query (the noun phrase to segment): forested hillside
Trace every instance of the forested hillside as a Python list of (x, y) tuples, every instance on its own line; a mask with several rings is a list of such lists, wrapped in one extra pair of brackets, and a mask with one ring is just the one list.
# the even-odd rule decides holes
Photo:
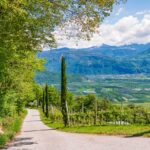
[[(150, 61), (148, 57), (150, 54), (149, 47), (150, 49), (150, 44), (141, 45), (139, 44), (132, 44), (134, 45), (118, 46), (120, 47), (113, 46), (103, 45), (100, 47), (95, 47), (84, 49), (76, 49), (62, 48), (38, 53), (38, 57), (41, 58), (45, 58), (46, 60), (46, 70), (49, 72), (55, 73), (59, 73), (60, 71), (60, 58), (62, 54), (65, 56), (68, 67), (66, 71), (70, 74), (94, 75), (103, 74), (131, 74), (146, 73), (150, 73)], [(39, 78), (43, 75), (44, 77), (44, 73), (40, 74)]]
[[(54, 31), (57, 26), (63, 29), (62, 24), (64, 25), (71, 25), (78, 21), (77, 25), (78, 29), (76, 33), (80, 33), (80, 37), (76, 35), (80, 40), (80, 38), (89, 39), (93, 32), (94, 33), (97, 26), (104, 18), (108, 16), (113, 8), (113, 5), (124, 0), (119, 0), (111, 2), (106, 0), (102, 2), (96, 1), (87, 2), (73, 1), (63, 1), (59, 0), (55, 1), (39, 0), (32, 1), (20, 0), (10, 1), (12, 0), (2, 0), (0, 3), (0, 34), (0, 76), (0, 117), (14, 114), (17, 110), (18, 114), (29, 100), (37, 99), (36, 91), (38, 87), (34, 80), (34, 76), (37, 71), (41, 71), (44, 61), (38, 58), (37, 57), (37, 53), (43, 50), (43, 47), (57, 47), (54, 35)], [(86, 21), (83, 21), (85, 16), (87, 16)]]

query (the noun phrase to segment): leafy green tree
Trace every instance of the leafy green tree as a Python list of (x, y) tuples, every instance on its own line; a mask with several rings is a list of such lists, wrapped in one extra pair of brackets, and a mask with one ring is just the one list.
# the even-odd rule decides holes
[(88, 96), (87, 94), (84, 102), (84, 106), (86, 110), (93, 110), (96, 98), (97, 97), (93, 94), (88, 94)]
[(94, 113), (93, 118), (94, 116), (94, 125), (96, 125), (97, 121), (97, 110), (98, 108), (97, 103), (97, 99), (95, 95), (93, 94), (88, 94), (88, 96), (87, 94), (84, 102), (84, 106), (86, 109), (86, 111), (93, 111)]
[(85, 113), (85, 105), (84, 107), (85, 103), (84, 105), (86, 97), (84, 96), (77, 96), (75, 99), (75, 109), (78, 113), (79, 111), (83, 113), (84, 111)]
[(99, 99), (100, 102), (98, 107), (100, 107), (97, 109), (102, 110), (109, 110), (112, 106), (111, 102), (107, 99)]
[[(114, 4), (118, 2), (124, 0), (93, 0), (89, 1), (85, 0), (44, 0), (1, 0), (0, 3), (0, 58), (1, 61), (0, 66), (0, 115), (6, 115), (15, 106), (17, 101), (20, 101), (20, 103), (30, 100), (34, 100), (36, 96), (34, 89), (34, 77), (36, 72), (42, 69), (43, 62), (41, 59), (37, 59), (37, 52), (45, 47), (56, 47), (56, 42), (54, 36), (54, 30), (60, 28), (67, 30), (68, 24), (78, 30), (72, 37), (84, 38), (89, 39), (92, 34), (96, 31), (96, 29), (100, 22), (102, 22), (105, 17), (109, 15), (112, 9)], [(9, 104), (13, 107), (8, 107)]]
[(16, 105), (16, 110), (18, 114), (19, 116), (21, 112), (22, 112), (24, 108), (24, 102), (18, 99), (17, 98)]
[(73, 93), (72, 93), (68, 91), (67, 94), (67, 99), (68, 109), (69, 113), (73, 112), (73, 109), (75, 105), (74, 97)]
[(42, 86), (41, 86), (37, 84), (35, 84), (33, 90), (35, 93), (35, 101), (34, 99), (35, 103), (36, 101), (37, 107), (41, 106), (42, 98), (43, 91)]
[(53, 86), (49, 86), (48, 90), (49, 96), (49, 103), (54, 106), (59, 108), (60, 106), (60, 92)]

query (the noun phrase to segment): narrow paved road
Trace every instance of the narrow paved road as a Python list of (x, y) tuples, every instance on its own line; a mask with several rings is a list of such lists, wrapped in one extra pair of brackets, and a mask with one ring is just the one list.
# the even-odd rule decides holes
[(150, 150), (150, 138), (127, 138), (111, 136), (104, 136), (94, 135), (80, 134), (66, 133), (54, 130), (44, 125), (41, 121), (39, 116), (39, 112), (36, 110), (28, 110), (28, 114), (24, 122), (22, 129), (21, 134), (17, 136), (15, 140), (11, 143), (7, 149), (10, 150)]

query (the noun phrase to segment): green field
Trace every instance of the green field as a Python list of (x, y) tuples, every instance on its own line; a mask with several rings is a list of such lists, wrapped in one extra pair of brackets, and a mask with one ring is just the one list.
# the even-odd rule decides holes
[(73, 82), (68, 83), (68, 84), (70, 91), (71, 91), (77, 95), (85, 94), (83, 93), (86, 92), (95, 92), (99, 97), (103, 97), (108, 99), (114, 102), (120, 102), (120, 101), (137, 103), (150, 102), (150, 80), (149, 76), (139, 75), (118, 75), (112, 76), (114, 75), (104, 76), (106, 75), (102, 76), (90, 76), (84, 77), (82, 78), (82, 82)]
[[(74, 94), (77, 95), (81, 95), (93, 92), (97, 94), (97, 96), (106, 98), (114, 102), (118, 102), (122, 101), (136, 103), (150, 102), (150, 76), (148, 75), (139, 74), (135, 75), (91, 75), (87, 76), (83, 75), (84, 76), (78, 75), (68, 75), (68, 90)], [(53, 78), (50, 80), (49, 76), (41, 81), (36, 81), (41, 84), (46, 83), (47, 83), (56, 87), (60, 90), (60, 75), (58, 74), (52, 74)]]

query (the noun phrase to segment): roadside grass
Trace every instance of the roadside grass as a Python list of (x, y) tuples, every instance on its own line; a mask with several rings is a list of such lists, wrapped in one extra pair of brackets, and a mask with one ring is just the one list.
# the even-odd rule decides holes
[(84, 133), (91, 134), (108, 135), (122, 136), (129, 137), (138, 137), (142, 136), (146, 137), (150, 137), (150, 125), (108, 125), (86, 126), (80, 126), (68, 127), (64, 127), (63, 123), (62, 122), (58, 122), (52, 123), (50, 119), (45, 117), (45, 116), (41, 110), (38, 111), (40, 111), (40, 115), (41, 119), (45, 125), (46, 125), (54, 129), (56, 129), (62, 131), (74, 133)]
[(124, 125), (126, 126), (120, 125), (104, 125), (102, 126), (84, 126), (76, 127), (62, 128), (63, 131), (79, 133), (89, 133), (93, 134), (110, 135), (116, 135), (134, 137), (139, 136), (143, 136), (150, 137), (150, 126), (132, 125)]
[(8, 142), (13, 139), (16, 134), (20, 131), (23, 120), (27, 113), (25, 110), (20, 116), (17, 116), (17, 115), (14, 117), (7, 117), (3, 118), (0, 120), (2, 127), (4, 133), (2, 134), (0, 134), (0, 148), (4, 147), (6, 144)]

